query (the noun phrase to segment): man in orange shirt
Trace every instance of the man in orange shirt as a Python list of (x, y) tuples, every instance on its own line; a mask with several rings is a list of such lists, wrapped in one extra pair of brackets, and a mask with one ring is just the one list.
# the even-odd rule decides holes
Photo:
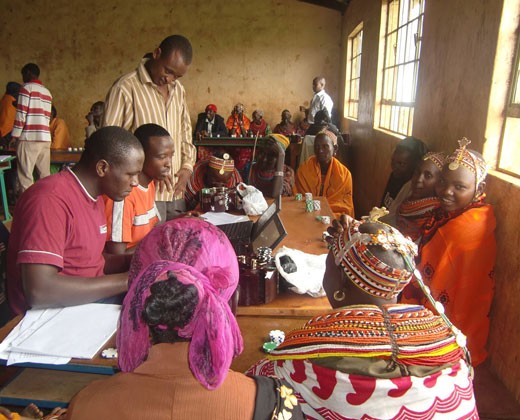
[(10, 139), (10, 134), (13, 128), (16, 114), (16, 103), (18, 95), (21, 85), (15, 82), (8, 82), (6, 86), (6, 91), (4, 95), (0, 101), (0, 139), (6, 141), (6, 146)]
[(159, 214), (155, 205), (155, 186), (154, 181), (162, 181), (171, 173), (171, 164), (174, 151), (174, 143), (169, 133), (162, 127), (156, 124), (144, 124), (137, 129), (134, 134), (142, 144), (145, 154), (145, 159), (142, 171), (139, 175), (139, 183), (123, 201), (114, 201), (105, 196), (105, 212), (107, 219), (107, 240), (104, 251), (109, 254), (116, 254), (133, 253), (137, 244), (148, 234), (159, 220)]

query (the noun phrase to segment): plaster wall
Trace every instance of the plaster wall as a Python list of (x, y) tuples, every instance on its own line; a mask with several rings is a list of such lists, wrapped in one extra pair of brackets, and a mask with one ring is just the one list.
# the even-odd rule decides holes
[[(469, 0), (426, 0), (423, 37), (414, 122), (412, 134), (426, 142), (431, 150), (454, 150), (457, 139), (466, 136), (472, 140), (472, 148), (482, 152), (489, 137), (496, 138), (501, 124), (490, 124), (487, 117), (490, 111), (496, 116), (503, 115), (503, 88), (499, 100), (490, 101), (490, 93), (495, 84), (508, 85), (508, 72), (499, 77), (493, 74), (503, 1)], [(374, 128), (374, 109), (376, 105), (377, 64), (380, 34), (381, 0), (352, 0), (343, 19), (343, 59), (345, 55), (347, 35), (362, 21), (364, 26), (361, 71), (359, 116), (357, 121), (343, 119), (342, 127), (349, 130), (353, 141), (351, 158), (353, 162), (354, 196), (357, 214), (365, 214), (373, 205), (378, 205), (390, 171), (390, 157), (398, 138)], [(495, 274), (496, 290), (491, 315), (491, 331), (488, 345), (493, 370), (520, 401), (520, 329), (516, 320), (520, 317), (520, 306), (516, 303), (520, 290), (520, 269), (518, 221), (516, 214), (520, 203), (520, 182), (492, 174), (488, 179), (488, 201), (494, 205), (497, 218), (496, 234), (498, 249)], [(501, 51), (502, 61), (511, 59), (513, 48), (507, 54)], [(493, 163), (494, 153), (487, 150), (486, 157)], [(343, 88), (345, 71), (342, 67)]]
[(338, 97), (341, 16), (338, 12), (293, 0), (236, 0), (225, 2), (214, 0), (171, 1), (163, 2), (148, 0), (93, 0), (86, 2), (64, 0), (14, 1), (0, 0), (2, 13), (0, 19), (1, 42), (0, 86), (11, 80), (21, 82), (20, 68), (27, 62), (35, 62), (41, 67), (41, 80), (51, 91), (58, 114), (68, 122), (74, 144), (81, 145), (84, 139), (85, 116), (94, 101), (103, 100), (112, 83), (121, 75), (132, 71), (146, 52), (151, 52), (166, 36), (177, 33), (187, 36), (193, 44), (194, 54), (192, 65), (182, 81), (187, 91), (189, 108), (193, 121), (208, 103), (215, 103), (225, 119), (236, 102), (243, 102), (248, 116), (258, 107), (264, 110), (266, 120), (273, 126), (280, 120), (281, 111), (287, 107), (293, 114), (293, 119), (303, 117), (298, 110), (300, 105), (308, 105), (312, 95), (312, 78), (320, 73), (327, 78), (327, 89), (336, 102)]

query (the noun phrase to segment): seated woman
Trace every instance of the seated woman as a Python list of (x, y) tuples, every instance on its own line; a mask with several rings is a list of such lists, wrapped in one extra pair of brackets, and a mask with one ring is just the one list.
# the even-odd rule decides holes
[[(418, 265), (435, 299), (444, 305), (446, 313), (457, 327), (468, 337), (468, 346), (475, 366), (483, 362), (487, 356), (485, 347), (489, 331), (489, 314), (494, 288), (493, 274), (496, 252), (495, 229), (496, 221), (492, 205), (484, 203), (485, 193), (486, 163), (478, 153), (466, 148), (470, 141), (465, 138), (459, 141), (459, 148), (446, 159), (436, 191), (442, 205), (425, 224), (419, 248)], [(425, 300), (413, 284), (404, 289), (402, 302), (424, 304)]]
[(276, 125), (273, 131), (276, 134), (280, 134), (284, 135), (288, 137), (294, 135), (298, 133), (298, 128), (291, 120), (292, 116), (289, 110), (286, 109), (281, 112), (281, 122)]
[(292, 196), (294, 184), (294, 170), (290, 167), (284, 164), (285, 158), (285, 151), (289, 145), (290, 141), (286, 136), (279, 134), (271, 134), (265, 146), (260, 149), (256, 161), (252, 166), (249, 178), (249, 184), (254, 186), (260, 190), (265, 197)]
[(426, 152), (428, 151), (426, 145), (420, 140), (414, 137), (407, 137), (398, 142), (391, 158), (391, 165), (392, 171), (387, 182), (380, 205), (386, 207), (389, 211), (389, 217), (394, 217), (400, 204), (409, 196), (411, 187), (409, 182), (411, 179), (415, 169), (420, 162)]
[(315, 138), (314, 145), (314, 155), (305, 161), (298, 169), (296, 176), (295, 188), (296, 192), (303, 193), (310, 192), (316, 197), (324, 197), (327, 199), (331, 209), (337, 218), (343, 213), (354, 217), (354, 207), (352, 197), (352, 177), (350, 171), (340, 162), (334, 156), (337, 149), (337, 139), (335, 135), (328, 131), (320, 132)]
[(440, 205), (440, 201), (436, 195), (435, 189), (440, 178), (441, 171), (446, 158), (445, 154), (441, 152), (437, 153), (429, 152), (424, 157), (422, 161), (415, 170), (411, 180), (411, 192), (409, 197), (402, 202), (397, 211), (395, 223), (387, 221), (390, 224), (397, 227), (403, 235), (410, 237), (413, 241), (417, 241), (420, 237), (422, 233), (422, 227)]
[(251, 121), (250, 126), (249, 132), (251, 136), (256, 137), (256, 136), (260, 137), (264, 137), (271, 134), (271, 129), (268, 123), (264, 120), (263, 116), (264, 114), (262, 110), (258, 109), (253, 112), (252, 116), (253, 120)]
[(69, 419), (207, 419), (211, 418), (242, 419), (291, 418), (301, 419), (302, 415), (292, 390), (281, 382), (270, 378), (255, 379), (230, 370), (231, 361), (243, 350), (242, 336), (228, 302), (238, 285), (239, 271), (236, 255), (228, 239), (220, 229), (199, 219), (181, 218), (166, 223), (158, 227), (144, 239), (135, 255), (130, 275), (129, 289), (123, 304), (117, 336), (121, 372), (107, 379), (93, 382), (75, 396), (69, 407)]
[(192, 210), (196, 207), (200, 200), (200, 192), (203, 188), (220, 187), (233, 188), (242, 181), (242, 177), (235, 167), (234, 162), (227, 153), (210, 156), (209, 160), (199, 161), (194, 167), (193, 172), (186, 186), (185, 196), (186, 206), (188, 210)]
[(228, 118), (226, 124), (227, 129), (230, 136), (242, 137), (246, 137), (249, 129), (251, 121), (244, 113), (244, 105), (240, 103), (237, 103), (234, 108), (231, 114)]
[(353, 220), (334, 238), (326, 263), (323, 285), (333, 310), (310, 320), (301, 328), (288, 333), (284, 342), (268, 356), (250, 369), (250, 373), (283, 378), (293, 386), (299, 397), (303, 412), (308, 418), (343, 419), (463, 419), (478, 418), (469, 366), (463, 346), (464, 336), (443, 316), (437, 316), (422, 306), (396, 304), (396, 296), (413, 277), (416, 246), (391, 227), (369, 218), (364, 224)]

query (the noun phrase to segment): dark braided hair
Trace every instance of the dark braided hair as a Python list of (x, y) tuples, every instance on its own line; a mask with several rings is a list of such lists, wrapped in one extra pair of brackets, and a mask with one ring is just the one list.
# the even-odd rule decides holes
[(178, 336), (176, 330), (185, 326), (192, 318), (199, 299), (197, 288), (193, 285), (186, 285), (180, 282), (172, 272), (168, 272), (168, 279), (154, 283), (150, 288), (151, 295), (146, 299), (142, 315), (144, 321), (148, 324), (152, 338), (153, 343), (168, 343), (187, 340)]

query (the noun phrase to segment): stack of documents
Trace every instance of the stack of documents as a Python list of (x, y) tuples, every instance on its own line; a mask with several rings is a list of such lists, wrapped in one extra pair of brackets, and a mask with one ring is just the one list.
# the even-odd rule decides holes
[(235, 223), (246, 221), (250, 220), (247, 215), (235, 215), (223, 212), (207, 212), (199, 216), (203, 219), (212, 224), (217, 226), (226, 224)]
[(18, 363), (67, 364), (71, 358), (90, 359), (94, 357), (103, 345), (116, 331), (121, 307), (118, 305), (93, 303), (63, 308), (41, 309), (33, 309), (28, 311), (22, 321), (17, 325), (0, 345), (0, 359), (7, 360), (7, 365)]

